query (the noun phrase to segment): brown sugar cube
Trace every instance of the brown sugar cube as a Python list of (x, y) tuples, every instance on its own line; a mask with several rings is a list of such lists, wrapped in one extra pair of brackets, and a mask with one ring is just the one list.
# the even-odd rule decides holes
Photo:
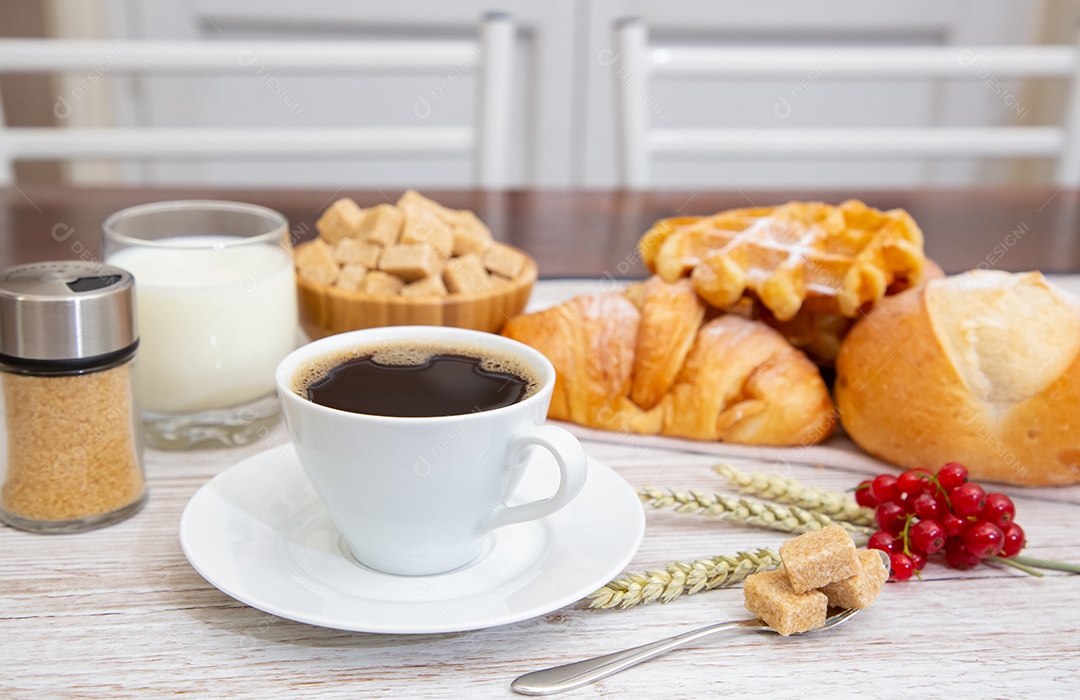
[(510, 284), (512, 280), (497, 274), (490, 274), (488, 278), (489, 282), (489, 287), (494, 289), (506, 286)]
[(490, 230), (487, 226), (473, 211), (466, 209), (460, 210), (448, 210), (447, 220), (453, 227), (466, 229), (474, 231), (479, 236), (493, 242), (493, 238)]
[(514, 280), (519, 275), (526, 263), (526, 257), (523, 253), (503, 244), (494, 243), (484, 252), (483, 262), (485, 267), (492, 272)]
[(442, 268), (442, 261), (434, 250), (427, 245), (415, 244), (398, 244), (387, 247), (383, 252), (379, 262), (379, 269), (383, 271), (397, 276), (406, 282), (418, 280), (435, 274), (439, 274)]
[(433, 275), (407, 285), (401, 290), (401, 295), (409, 297), (442, 297), (447, 296), (448, 292), (440, 275)]
[(429, 246), (444, 259), (450, 258), (454, 249), (454, 234), (449, 225), (429, 212), (417, 209), (408, 209), (405, 214), (404, 223), (400, 242), (404, 244), (409, 243), (421, 243)]
[(825, 624), (828, 604), (827, 596), (819, 591), (797, 592), (792, 588), (787, 573), (782, 569), (749, 575), (744, 581), (744, 599), (746, 609), (780, 634), (785, 636), (818, 628)]
[(485, 224), (472, 212), (467, 210), (452, 212), (451, 223), (453, 229), (454, 241), (453, 255), (459, 256), (471, 253), (483, 253), (493, 242), (492, 234)]
[(365, 215), (358, 229), (357, 237), (384, 246), (390, 245), (397, 242), (401, 232), (404, 215), (402, 211), (389, 204), (381, 204), (363, 211)]
[(479, 254), (483, 254), (488, 247), (492, 245), (491, 241), (477, 236), (474, 232), (456, 227), (453, 227), (453, 256), (462, 256), (470, 253)]
[(806, 592), (855, 575), (859, 573), (859, 563), (854, 543), (846, 530), (834, 524), (816, 531), (808, 532), (785, 542), (779, 547), (779, 554), (794, 590), (800, 592)]
[(316, 227), (321, 237), (328, 243), (335, 243), (343, 238), (356, 236), (360, 232), (360, 227), (366, 216), (365, 211), (358, 206), (352, 199), (344, 198), (336, 201), (330, 206), (316, 222)]
[(367, 268), (362, 265), (356, 264), (347, 264), (341, 268), (334, 286), (340, 289), (348, 291), (359, 291), (362, 283), (367, 273)]
[(489, 289), (489, 278), (478, 254), (468, 254), (449, 260), (443, 273), (443, 278), (450, 292), (459, 293), (474, 293)]
[(339, 273), (339, 267), (328, 245), (322, 239), (318, 238), (296, 247), (294, 254), (297, 273), (300, 277), (317, 284), (330, 285), (334, 283)]
[(370, 271), (365, 276), (361, 283), (359, 291), (367, 294), (395, 296), (399, 294), (404, 285), (403, 281), (399, 278), (391, 274), (380, 271)]
[(452, 210), (447, 209), (440, 204), (422, 195), (418, 192), (410, 189), (403, 193), (395, 206), (403, 210), (414, 210), (424, 211), (429, 213), (444, 221), (448, 221), (452, 214)]
[(340, 265), (357, 264), (369, 269), (377, 267), (378, 260), (383, 247), (374, 242), (366, 240), (360, 240), (353, 238), (345, 238), (338, 241), (333, 248), (333, 255)]
[(877, 550), (861, 549), (857, 555), (860, 566), (859, 573), (847, 579), (828, 584), (820, 589), (827, 597), (829, 606), (854, 609), (869, 607), (879, 594), (889, 574), (888, 569)]

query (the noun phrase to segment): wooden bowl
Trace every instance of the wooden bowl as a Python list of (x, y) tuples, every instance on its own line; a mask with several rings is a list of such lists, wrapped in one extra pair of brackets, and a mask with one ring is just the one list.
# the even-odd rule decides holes
[(474, 294), (454, 294), (444, 297), (417, 298), (366, 294), (314, 283), (298, 276), (297, 281), (300, 324), (311, 340), (343, 332), (374, 327), (404, 325), (432, 325), (465, 328), (494, 333), (499, 332), (506, 321), (524, 310), (537, 276), (537, 265), (529, 256), (525, 268), (519, 276), (508, 284), (493, 290)]

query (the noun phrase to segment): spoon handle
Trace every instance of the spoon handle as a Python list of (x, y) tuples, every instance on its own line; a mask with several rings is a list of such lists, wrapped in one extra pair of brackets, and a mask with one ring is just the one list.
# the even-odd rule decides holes
[(511, 683), (511, 689), (518, 693), (526, 695), (547, 695), (583, 686), (619, 672), (686, 644), (722, 631), (740, 628), (765, 628), (764, 624), (757, 619), (717, 623), (665, 639), (601, 656), (522, 675)]

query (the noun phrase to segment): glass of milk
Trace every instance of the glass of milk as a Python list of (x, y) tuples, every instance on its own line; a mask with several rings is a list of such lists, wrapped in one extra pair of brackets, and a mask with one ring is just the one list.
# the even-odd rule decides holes
[(251, 441), (277, 419), (279, 408), (273, 381), (276, 364), (296, 346), (298, 321), (293, 262), (287, 220), (274, 210), (244, 203), (193, 200), (156, 203), (129, 208), (112, 215), (104, 223), (104, 255), (107, 263), (130, 271), (135, 279), (137, 319), (140, 342), (135, 369), (137, 394), (142, 410), (148, 444), (161, 449), (183, 449), (198, 445), (240, 445)]

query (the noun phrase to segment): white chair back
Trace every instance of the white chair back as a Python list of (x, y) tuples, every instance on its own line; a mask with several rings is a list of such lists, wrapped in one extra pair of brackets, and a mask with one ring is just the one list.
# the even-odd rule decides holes
[(653, 158), (668, 156), (723, 157), (874, 157), (897, 156), (922, 157), (1034, 157), (1055, 159), (1055, 179), (1058, 184), (1076, 186), (1080, 175), (1080, 92), (1077, 87), (1080, 70), (1080, 49), (1075, 46), (908, 47), (844, 48), (844, 60), (829, 63), (828, 79), (877, 77), (883, 80), (918, 77), (980, 80), (985, 73), (1000, 78), (1021, 77), (1053, 77), (1071, 80), (1070, 96), (1061, 125), (1050, 127), (788, 128), (726, 128), (702, 129), (656, 128), (650, 127), (649, 82), (656, 77), (768, 78), (784, 77), (799, 80), (819, 70), (822, 63), (836, 48), (782, 48), (658, 46), (649, 44), (647, 24), (636, 18), (619, 21), (615, 27), (617, 59), (614, 73), (617, 105), (619, 169), (623, 186), (642, 189), (650, 184), (649, 167)]
[(346, 42), (193, 42), (88, 41), (41, 39), (0, 39), (0, 72), (90, 72), (115, 55), (123, 58), (109, 63), (110, 72), (209, 73), (249, 72), (254, 62), (272, 72), (447, 72), (480, 59), (478, 102), (473, 126), (455, 127), (225, 128), (6, 128), (0, 102), (0, 175), (12, 180), (15, 160), (132, 159), (160, 158), (193, 159), (223, 157), (244, 158), (303, 158), (410, 154), (434, 156), (472, 154), (475, 186), (491, 189), (507, 188), (515, 25), (507, 14), (488, 14), (481, 22), (478, 40)]

